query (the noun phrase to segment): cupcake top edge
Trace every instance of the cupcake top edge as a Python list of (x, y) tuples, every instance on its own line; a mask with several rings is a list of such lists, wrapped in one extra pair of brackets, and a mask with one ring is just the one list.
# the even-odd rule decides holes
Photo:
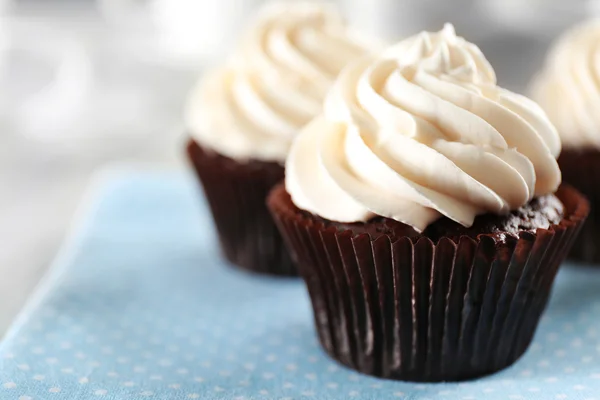
[(371, 50), (378, 49), (379, 44), (364, 37), (348, 28), (337, 9), (331, 5), (312, 2), (288, 2), (270, 4), (263, 8), (243, 35), (236, 50), (224, 64), (206, 73), (192, 93), (188, 101), (185, 117), (187, 128), (198, 143), (239, 161), (252, 160), (284, 162), (293, 138), (301, 128), (321, 111), (324, 98), (339, 72), (347, 64)]
[(331, 221), (358, 222), (381, 216), (407, 224), (420, 232), (443, 215), (468, 228), (477, 215), (491, 213), (502, 215), (519, 208), (535, 197), (555, 192), (562, 181), (556, 158), (562, 146), (555, 128), (540, 107), (532, 100), (499, 87), (493, 69), (477, 46), (456, 35), (452, 25), (448, 24), (439, 32), (423, 32), (406, 39), (375, 56), (364, 57), (345, 68), (328, 94), (323, 112), (309, 123), (295, 139), (286, 163), (286, 189), (297, 207)]
[(534, 78), (531, 85), (531, 95), (543, 107), (558, 130), (565, 148), (595, 148), (600, 149), (600, 115), (597, 111), (600, 107), (600, 19), (592, 19), (575, 26), (564, 33), (552, 46), (548, 54), (542, 69)]

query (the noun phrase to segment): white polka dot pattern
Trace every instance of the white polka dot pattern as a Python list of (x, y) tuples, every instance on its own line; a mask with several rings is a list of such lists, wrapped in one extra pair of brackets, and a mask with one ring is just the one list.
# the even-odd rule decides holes
[(48, 286), (47, 294), (21, 317), (0, 346), (0, 398), (4, 400), (76, 399), (189, 399), (243, 400), (321, 399), (464, 399), (509, 400), (528, 399), (600, 400), (600, 270), (566, 267), (560, 273), (553, 297), (530, 350), (514, 366), (498, 374), (473, 382), (428, 385), (386, 381), (356, 374), (325, 357), (316, 341), (308, 299), (302, 282), (252, 276), (228, 268), (218, 259), (206, 217), (199, 208), (195, 184), (185, 176), (153, 173), (128, 175), (104, 184), (95, 207), (81, 229), (77, 231)]

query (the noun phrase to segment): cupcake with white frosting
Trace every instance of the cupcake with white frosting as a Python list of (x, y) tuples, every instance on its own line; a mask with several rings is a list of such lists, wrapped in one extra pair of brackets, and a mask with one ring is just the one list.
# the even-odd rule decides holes
[(600, 173), (600, 90), (600, 19), (594, 19), (583, 23), (566, 32), (554, 45), (548, 55), (543, 69), (535, 78), (532, 85), (532, 96), (545, 110), (557, 129), (563, 144), (563, 149), (558, 161), (563, 174), (563, 180), (578, 189), (591, 201), (591, 212), (580, 236), (574, 245), (569, 257), (575, 260), (598, 264), (600, 260), (600, 248), (597, 244), (600, 238), (600, 193), (598, 177)]
[(224, 253), (232, 263), (249, 270), (282, 275), (295, 275), (295, 270), (279, 234), (265, 205), (266, 194), (284, 175), (284, 163), (293, 138), (303, 126), (321, 111), (324, 97), (340, 70), (348, 63), (364, 55), (368, 46), (345, 25), (339, 13), (331, 6), (314, 3), (295, 2), (270, 5), (261, 12), (252, 26), (245, 33), (238, 49), (225, 64), (206, 74), (192, 94), (187, 107), (187, 129), (191, 136), (188, 146), (188, 154), (200, 179), (209, 202)]
[(513, 363), (527, 349), (549, 295), (554, 276), (588, 210), (587, 202), (576, 190), (561, 186), (561, 175), (556, 159), (562, 145), (555, 129), (538, 104), (498, 86), (493, 68), (478, 48), (457, 35), (449, 24), (441, 32), (416, 34), (372, 58), (353, 63), (344, 69), (327, 97), (324, 111), (297, 135), (287, 160), (285, 182), (270, 193), (268, 204), (308, 286), (320, 340), (327, 353), (342, 363), (367, 374), (395, 379), (425, 381), (463, 380), (495, 372)]

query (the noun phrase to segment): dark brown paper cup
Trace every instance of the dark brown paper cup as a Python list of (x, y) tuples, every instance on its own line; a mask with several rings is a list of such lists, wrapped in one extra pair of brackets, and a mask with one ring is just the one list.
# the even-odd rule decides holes
[(532, 233), (522, 232), (519, 238), (510, 237), (504, 241), (496, 241), (492, 235), (481, 235), (476, 239), (463, 236), (456, 242), (444, 237), (436, 243), (425, 237), (413, 239), (405, 236), (393, 241), (387, 234), (374, 240), (367, 234), (355, 234), (350, 230), (328, 227), (295, 207), (283, 186), (277, 186), (269, 196), (269, 206), (306, 282), (312, 303), (317, 331), (323, 347), (330, 356), (351, 368), (370, 375), (393, 379), (428, 382), (465, 380), (495, 372), (515, 362), (525, 351), (530, 343), (547, 300), (556, 274), (589, 210), (587, 202), (579, 193), (568, 187), (563, 187), (556, 193), (566, 207), (566, 216), (560, 224)]
[(564, 149), (561, 154), (558, 160), (563, 176), (563, 181), (574, 187), (587, 197), (591, 205), (590, 213), (581, 231), (579, 238), (574, 244), (568, 258), (576, 261), (594, 264), (600, 264), (600, 151), (595, 149), (576, 150), (570, 149)]
[(297, 271), (291, 260), (281, 237), (265, 204), (266, 198), (272, 187), (284, 178), (284, 168), (277, 163), (254, 161), (242, 163), (207, 150), (198, 145), (195, 141), (190, 140), (187, 147), (187, 153), (201, 182), (210, 207), (224, 256), (233, 264), (249, 271), (276, 275), (293, 276), (297, 275)]

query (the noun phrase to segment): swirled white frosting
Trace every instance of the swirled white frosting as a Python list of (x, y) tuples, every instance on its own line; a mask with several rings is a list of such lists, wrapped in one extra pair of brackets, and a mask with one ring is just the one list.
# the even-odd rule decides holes
[(600, 148), (600, 80), (600, 19), (594, 19), (575, 27), (563, 35), (549, 52), (544, 69), (534, 80), (532, 87), (532, 96), (545, 110), (550, 118), (557, 128), (564, 146), (570, 148), (593, 147)]
[(328, 5), (306, 2), (270, 4), (259, 16), (255, 23), (245, 35), (240, 47), (227, 64), (208, 73), (193, 92), (187, 108), (187, 127), (199, 143), (229, 157), (239, 160), (251, 159), (284, 162), (293, 138), (302, 127), (322, 110), (322, 103), (328, 90), (343, 67), (365, 53), (366, 45), (349, 30), (336, 10)]
[(529, 99), (498, 87), (493, 69), (477, 47), (456, 35), (450, 24), (439, 33), (420, 33), (403, 41), (374, 58), (358, 61), (344, 69), (327, 97), (324, 113), (312, 121), (296, 138), (287, 160), (286, 187), (297, 207), (327, 219), (342, 222), (366, 221), (374, 216), (388, 217), (407, 224), (421, 231), (442, 215), (466, 226), (471, 226), (476, 215), (486, 213), (504, 214), (525, 204), (535, 196), (555, 192), (562, 178), (556, 161), (561, 145), (555, 129), (539, 106)]

